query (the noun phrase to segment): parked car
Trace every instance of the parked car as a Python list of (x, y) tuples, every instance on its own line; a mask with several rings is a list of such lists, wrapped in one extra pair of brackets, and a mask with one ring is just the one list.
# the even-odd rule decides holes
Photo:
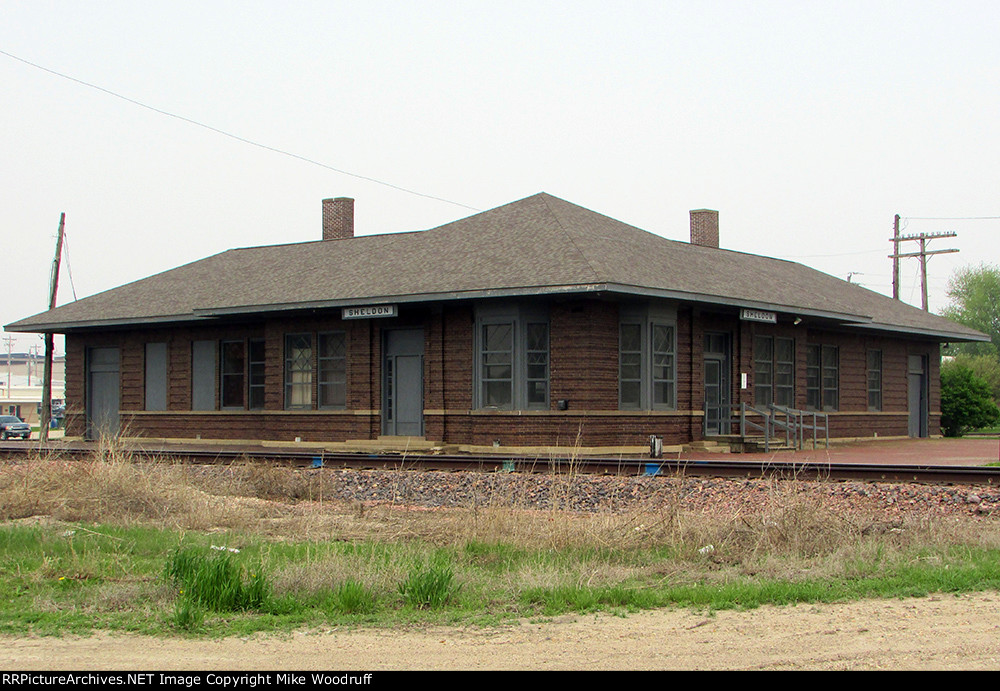
[(0, 417), (0, 439), (5, 440), (9, 438), (15, 438), (19, 437), (26, 440), (30, 438), (31, 430), (30, 425), (24, 422), (16, 416), (5, 415)]

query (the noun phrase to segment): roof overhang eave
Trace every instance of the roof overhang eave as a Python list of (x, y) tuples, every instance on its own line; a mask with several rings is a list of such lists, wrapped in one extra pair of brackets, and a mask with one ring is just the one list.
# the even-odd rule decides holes
[(845, 326), (868, 331), (876, 331), (897, 334), (901, 333), (932, 338), (936, 340), (952, 342), (991, 342), (991, 337), (978, 331), (974, 334), (910, 326), (891, 325), (873, 322), (869, 324), (849, 324)]
[[(745, 308), (785, 313), (805, 317), (812, 317), (860, 325), (872, 323), (869, 316), (700, 293), (612, 283), (589, 283), (560, 285), (494, 288), (398, 295), (352, 297), (327, 300), (262, 304), (232, 305), (207, 308), (195, 308), (191, 313), (112, 319), (102, 319), (24, 324), (16, 322), (5, 327), (8, 331), (32, 333), (61, 333), (75, 330), (204, 321), (230, 316), (350, 307), (361, 305), (396, 303), (405, 304), (428, 302), (530, 296), (608, 293), (667, 299), (737, 308)], [(900, 327), (886, 327), (898, 332)], [(928, 331), (926, 335), (939, 335)]]
[(128, 327), (139, 325), (156, 324), (172, 324), (197, 321), (201, 319), (193, 314), (189, 314), (109, 319), (87, 320), (23, 324), (18, 321), (3, 327), (7, 331), (21, 333), (63, 333), (80, 330), (103, 328)]
[(607, 284), (575, 284), (574, 285), (536, 286), (513, 288), (489, 289), (368, 297), (356, 297), (328, 300), (260, 305), (238, 305), (213, 308), (201, 308), (194, 310), (194, 315), (203, 318), (220, 317), (243, 314), (282, 312), (304, 310), (341, 308), (363, 305), (374, 305), (395, 303), (404, 304), (506, 297), (519, 297), (584, 293), (590, 294), (607, 290)]
[(872, 321), (870, 316), (846, 313), (789, 305), (707, 294), (623, 285), (608, 284), (606, 290), (612, 292), (677, 300), (736, 308), (745, 308), (757, 310), (777, 312), (804, 317), (812, 317), (854, 324), (865, 324)]
[(255, 313), (278, 312), (309, 309), (324, 309), (373, 304), (412, 303), (509, 297), (521, 297), (551, 295), (613, 293), (719, 305), (724, 306), (772, 311), (806, 317), (813, 317), (849, 323), (863, 324), (872, 321), (869, 316), (712, 295), (609, 283), (578, 284), (489, 289), (368, 297), (345, 298), (330, 300), (260, 305), (241, 305), (196, 309), (193, 313), (199, 317), (206, 318)]
[(328, 300), (261, 304), (236, 305), (208, 308), (195, 308), (192, 312), (173, 315), (145, 316), (110, 319), (100, 319), (27, 323), (15, 322), (4, 327), (7, 331), (29, 333), (62, 333), (70, 331), (99, 328), (127, 327), (152, 324), (188, 323), (232, 316), (349, 307), (363, 305), (398, 303), (407, 304), (427, 302), (491, 298), (500, 297), (522, 297), (534, 295), (551, 295), (600, 292), (607, 289), (606, 284), (576, 284), (572, 285), (492, 289), (368, 297), (357, 297)]

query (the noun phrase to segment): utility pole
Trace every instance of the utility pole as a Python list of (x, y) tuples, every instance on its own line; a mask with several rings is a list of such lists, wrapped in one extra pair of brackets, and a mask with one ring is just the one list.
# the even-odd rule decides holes
[[(52, 332), (45, 332), (45, 357), (43, 375), (42, 410), (40, 424), (40, 443), (46, 443), (48, 439), (48, 431), (50, 423), (51, 412), (52, 365), (54, 345), (54, 337)], [(50, 280), (50, 289), (49, 310), (55, 309), (61, 255), (61, 251), (63, 243), (65, 219), (65, 213), (61, 213), (60, 221), (57, 236), (57, 242)]]
[(10, 336), (2, 338), (5, 344), (7, 349), (7, 398), (11, 399), (11, 358), (14, 338)]
[(44, 347), (40, 345), (36, 344), (29, 347), (29, 356), (27, 366), (27, 374), (28, 378), (27, 385), (31, 387), (31, 379), (33, 369), (37, 381), (37, 362), (39, 355), (39, 351)]
[[(960, 251), (956, 249), (950, 249), (929, 251), (925, 248), (930, 240), (948, 237), (958, 237), (956, 232), (925, 233), (903, 236), (899, 236), (899, 215), (895, 215), (894, 237), (890, 239), (894, 245), (894, 253), (888, 256), (893, 259), (893, 298), (899, 300), (899, 259), (907, 257), (919, 257), (921, 266), (921, 279), (922, 307), (923, 311), (929, 311), (926, 267), (928, 257), (935, 254), (954, 253)], [(920, 249), (918, 252), (902, 253), (898, 250), (901, 241), (918, 241)]]
[(893, 276), (892, 280), (893, 292), (893, 299), (900, 300), (900, 271), (899, 262), (900, 240), (899, 229), (900, 217), (897, 213), (894, 217), (894, 235), (892, 239), (894, 246), (892, 258), (893, 258)]

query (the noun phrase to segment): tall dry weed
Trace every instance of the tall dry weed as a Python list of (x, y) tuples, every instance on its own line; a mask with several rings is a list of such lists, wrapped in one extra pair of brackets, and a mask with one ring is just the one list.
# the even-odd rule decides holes
[(288, 501), (307, 500), (320, 500), (322, 496), (322, 484), (316, 480), (315, 471), (305, 471), (243, 457), (237, 461), (224, 467), (224, 472), (218, 472), (220, 468), (215, 468), (215, 472), (193, 474), (192, 479), (197, 480), (202, 488), (213, 493), (264, 499)]
[[(968, 522), (948, 519), (911, 519), (899, 526), (873, 516), (833, 509), (818, 484), (794, 480), (726, 486), (726, 481), (692, 480), (683, 476), (634, 477), (601, 483), (570, 465), (552, 466), (535, 481), (520, 474), (501, 473), (464, 478), (462, 483), (443, 473), (417, 479), (414, 471), (397, 471), (377, 479), (397, 501), (373, 505), (358, 499), (331, 499), (347, 477), (330, 471), (299, 470), (250, 462), (208, 467), (190, 466), (163, 459), (148, 461), (132, 455), (124, 446), (107, 443), (86, 461), (40, 456), (0, 465), (0, 521), (43, 515), (65, 521), (103, 523), (146, 523), (189, 530), (225, 529), (252, 533), (271, 539), (428, 544), (432, 546), (462, 546), (470, 543), (501, 544), (528, 551), (589, 550), (627, 552), (652, 551), (671, 565), (648, 565), (667, 579), (694, 570), (795, 570), (800, 564), (827, 564), (830, 569), (867, 556), (875, 544), (894, 549), (921, 541), (936, 545), (959, 544), (969, 539)], [(419, 506), (419, 492), (434, 484), (437, 477), (446, 487), (462, 485), (464, 506), (444, 509)], [(356, 561), (347, 565), (304, 566), (297, 578), (339, 583), (363, 564)], [(1000, 547), (1000, 531), (977, 525), (976, 541)], [(547, 582), (552, 576), (551, 568), (541, 563), (525, 576), (532, 582)], [(703, 489), (710, 503), (695, 510), (689, 498)], [(586, 575), (586, 564), (580, 572), (580, 579), (602, 578), (601, 574)], [(370, 587), (385, 587), (385, 583), (364, 583)], [(390, 569), (396, 579), (402, 566)]]
[(91, 456), (81, 459), (62, 458), (57, 455), (33, 456), (0, 467), (0, 519), (8, 520), (33, 516), (48, 516), (60, 521), (102, 523), (152, 523), (166, 527), (180, 527), (188, 529), (203, 529), (219, 525), (239, 525), (242, 508), (230, 502), (225, 502), (193, 486), (183, 466), (165, 459), (147, 460), (132, 453), (117, 440), (101, 440)]

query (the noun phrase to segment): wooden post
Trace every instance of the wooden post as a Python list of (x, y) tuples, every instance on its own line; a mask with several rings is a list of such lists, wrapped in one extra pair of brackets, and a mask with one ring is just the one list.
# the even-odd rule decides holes
[(922, 308), (925, 312), (929, 311), (928, 302), (927, 271), (926, 237), (922, 236), (919, 238), (920, 250), (921, 288), (922, 294)]
[[(48, 431), (50, 423), (51, 412), (52, 365), (54, 345), (54, 337), (52, 332), (45, 332), (45, 357), (43, 375), (42, 408), (40, 423), (40, 443), (46, 443), (48, 439)], [(56, 299), (64, 232), (65, 214), (62, 212), (57, 235), (57, 243), (50, 280), (50, 289), (49, 310), (55, 309)]]
[(900, 268), (899, 264), (900, 242), (899, 225), (900, 217), (897, 213), (894, 217), (894, 231), (893, 242), (894, 246), (893, 255), (893, 276), (892, 280), (893, 292), (893, 298), (900, 301)]

